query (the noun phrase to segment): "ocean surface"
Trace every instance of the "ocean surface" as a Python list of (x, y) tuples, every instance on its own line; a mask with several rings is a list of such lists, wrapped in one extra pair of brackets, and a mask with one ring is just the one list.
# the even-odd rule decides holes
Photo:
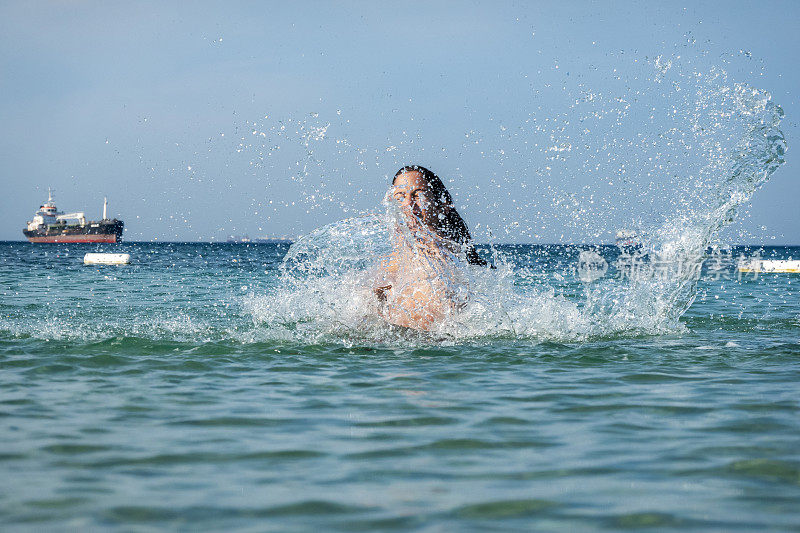
[[(209, 244), (35, 245), (0, 242), (0, 522), (3, 530), (460, 531), (800, 531), (800, 274), (740, 275), (735, 267), (739, 255), (800, 259), (800, 247), (709, 249), (697, 281), (672, 284), (625, 281), (624, 256), (616, 247), (503, 246), (481, 249), (499, 268), (476, 274), (474, 306), (460, 322), (429, 334), (384, 325), (350, 297), (356, 280), (297, 266), (297, 253), (284, 262), (289, 246), (266, 244)], [(84, 266), (81, 258), (89, 251), (130, 252), (132, 265)], [(607, 263), (601, 279), (580, 280), (580, 251), (590, 251)]]

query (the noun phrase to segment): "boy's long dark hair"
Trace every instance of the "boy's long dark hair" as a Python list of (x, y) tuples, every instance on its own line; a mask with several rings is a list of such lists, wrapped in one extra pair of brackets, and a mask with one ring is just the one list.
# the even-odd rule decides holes
[(416, 165), (407, 165), (397, 171), (392, 180), (393, 186), (398, 175), (410, 172), (420, 172), (427, 186), (427, 191), (430, 199), (435, 208), (429, 212), (427, 219), (423, 221), (430, 228), (435, 231), (437, 235), (461, 245), (465, 251), (468, 263), (485, 267), (488, 263), (478, 255), (472, 242), (472, 238), (466, 224), (454, 207), (452, 197), (439, 177), (427, 168)]

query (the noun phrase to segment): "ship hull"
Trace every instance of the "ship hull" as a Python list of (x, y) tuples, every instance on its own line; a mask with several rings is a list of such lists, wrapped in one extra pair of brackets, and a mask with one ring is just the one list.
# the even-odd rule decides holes
[(55, 228), (51, 227), (46, 230), (23, 230), (23, 233), (29, 242), (36, 243), (117, 243), (121, 242), (124, 225), (122, 221), (115, 220), (107, 223), (91, 222), (84, 226), (78, 226)]
[(61, 235), (57, 236), (49, 236), (27, 237), (28, 241), (34, 243), (115, 243), (119, 242), (116, 235)]

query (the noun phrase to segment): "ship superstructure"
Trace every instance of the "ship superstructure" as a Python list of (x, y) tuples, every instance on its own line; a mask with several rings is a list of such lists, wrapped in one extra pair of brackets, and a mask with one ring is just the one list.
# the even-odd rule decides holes
[(39, 209), (23, 231), (23, 233), (30, 242), (43, 243), (116, 243), (121, 241), (124, 225), (123, 221), (116, 219), (109, 219), (107, 213), (107, 199), (104, 199), (103, 218), (99, 221), (87, 221), (84, 212), (63, 213), (57, 210), (51, 190), (48, 188), (48, 201), (42, 204)]

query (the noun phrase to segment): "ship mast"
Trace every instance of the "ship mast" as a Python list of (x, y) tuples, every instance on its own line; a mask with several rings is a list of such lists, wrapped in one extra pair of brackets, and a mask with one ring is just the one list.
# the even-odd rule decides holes
[(104, 197), (103, 212), (103, 220), (107, 220), (107, 197)]

